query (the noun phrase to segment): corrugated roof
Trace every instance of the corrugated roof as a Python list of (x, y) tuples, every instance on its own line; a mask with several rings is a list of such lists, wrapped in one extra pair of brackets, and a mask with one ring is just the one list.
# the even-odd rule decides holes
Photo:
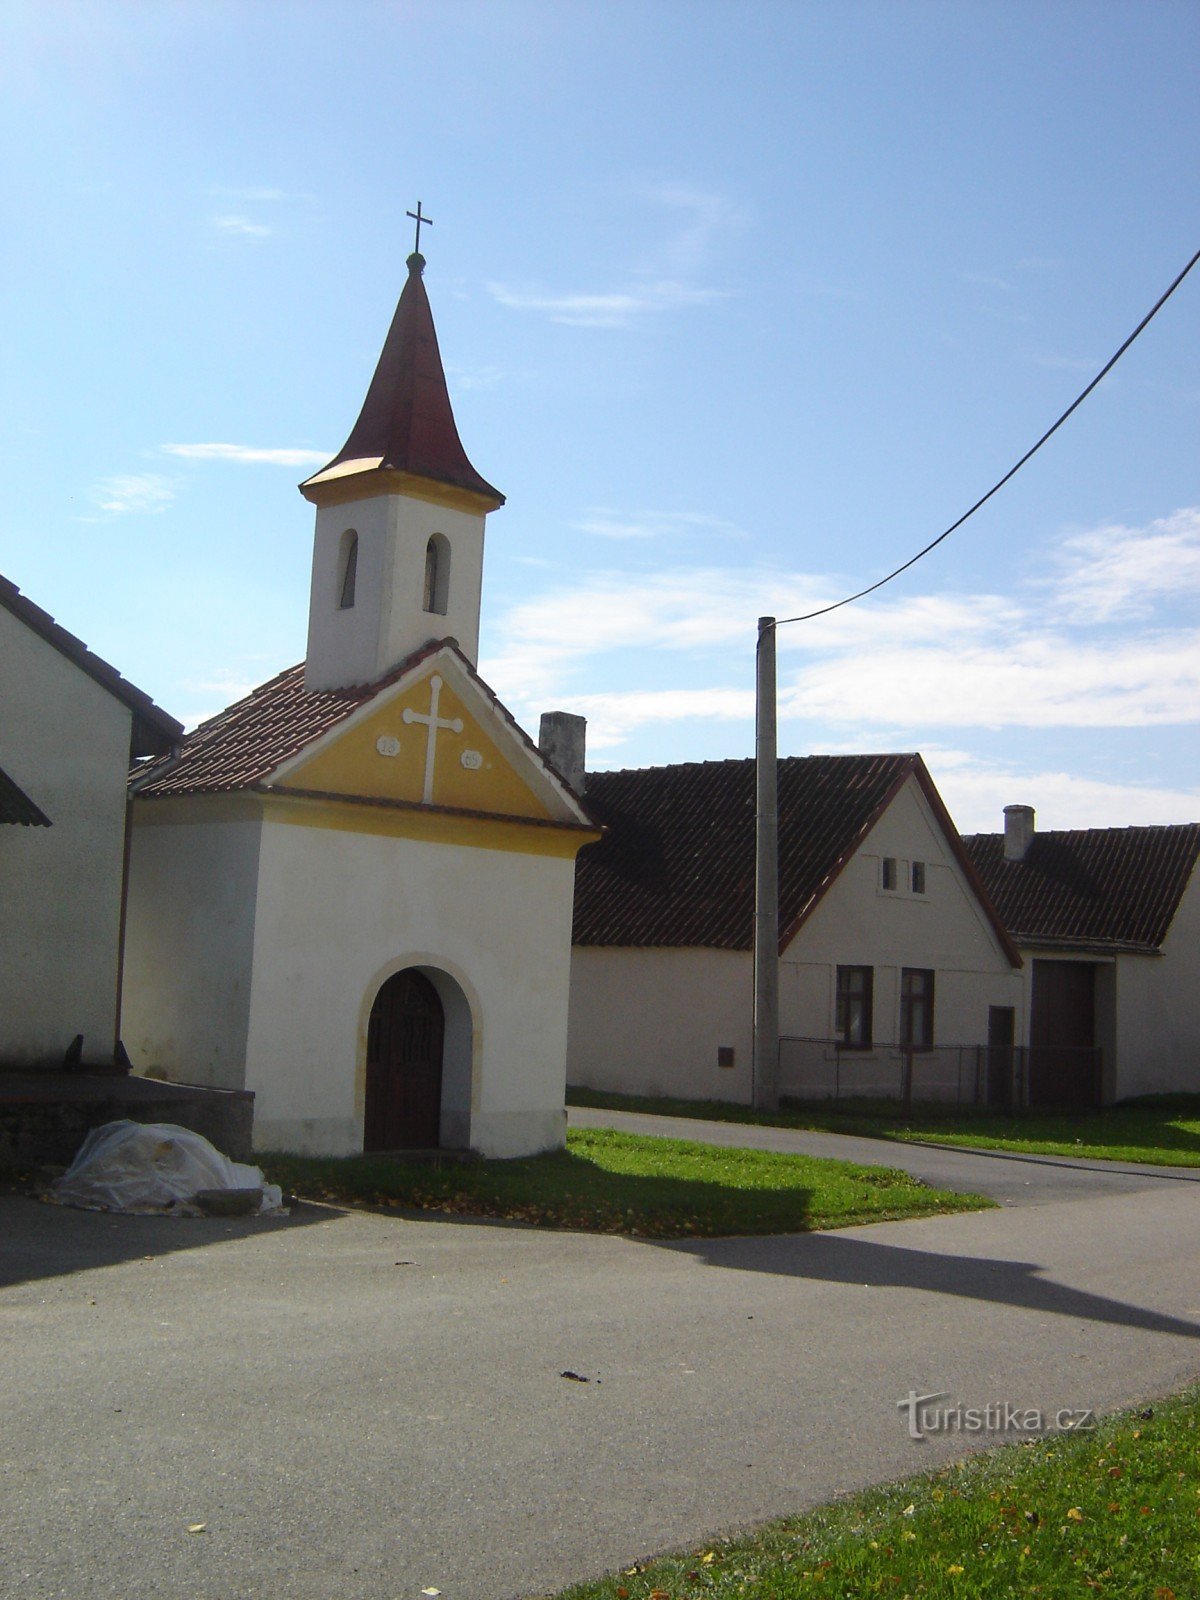
[(1200, 824), (1036, 832), (1023, 862), (1005, 861), (1003, 834), (983, 834), (964, 837), (964, 846), (1006, 924), (1018, 942), (1156, 951), (1162, 945), (1200, 853)]
[[(574, 941), (584, 945), (691, 946), (744, 950), (752, 946), (755, 870), (755, 773), (753, 760), (729, 760), (589, 774), (586, 795), (590, 811), (607, 830), (605, 838), (581, 851), (577, 864)], [(781, 947), (786, 943), (920, 759), (912, 755), (790, 757), (779, 762)]]
[(182, 726), (156, 705), (149, 696), (122, 677), (118, 671), (55, 621), (53, 617), (32, 602), (10, 581), (0, 576), (0, 604), (129, 708), (134, 716), (133, 737), (135, 755), (156, 755), (169, 749), (183, 736)]
[(416, 252), (408, 258), (409, 273), (360, 414), (343, 449), (301, 488), (318, 482), (345, 463), (362, 463), (362, 470), (401, 470), (485, 496), (500, 506), (505, 498), (475, 470), (464, 451), (454, 419), (432, 316), (422, 277), (424, 259)]
[(30, 826), (51, 826), (50, 821), (40, 809), (4, 770), (0, 767), (0, 824), (16, 824)]

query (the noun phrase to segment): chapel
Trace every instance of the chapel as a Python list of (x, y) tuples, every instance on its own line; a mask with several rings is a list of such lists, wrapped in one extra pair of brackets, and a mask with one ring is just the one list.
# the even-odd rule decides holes
[(175, 1079), (254, 1091), (256, 1147), (324, 1154), (448, 1148), (507, 1158), (559, 1147), (565, 1140), (564, 1092), (575, 854), (600, 834), (573, 787), (523, 731), (477, 673), (486, 519), (505, 499), (470, 463), (457, 432), (423, 275), (425, 259), (416, 252), (360, 414), (339, 454), (299, 487), (315, 510), (307, 657), (196, 729), (175, 754), (148, 761), (135, 772), (122, 1030), (134, 1065)]

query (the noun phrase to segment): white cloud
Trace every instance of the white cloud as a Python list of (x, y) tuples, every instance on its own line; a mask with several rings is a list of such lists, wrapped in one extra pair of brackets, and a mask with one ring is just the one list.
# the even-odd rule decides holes
[(642, 727), (684, 721), (753, 721), (756, 697), (752, 688), (636, 690), (606, 694), (559, 696), (556, 707), (588, 718), (587, 744), (590, 753), (618, 747), (630, 733)]
[[(983, 593), (880, 597), (780, 631), (780, 716), (820, 724), (836, 739), (852, 728), (913, 748), (939, 729), (1110, 728), (1193, 725), (1200, 720), (1200, 629), (1165, 626), (1153, 616), (1152, 603), (1177, 593), (1182, 583), (1200, 588), (1200, 510), (1189, 509), (1139, 530), (1106, 528), (1071, 536), (1058, 548), (1062, 574), (1054, 585), (1038, 580), (1015, 600)], [(484, 673), (506, 699), (592, 708), (610, 744), (635, 727), (709, 715), (718, 719), (747, 715), (745, 695), (758, 615), (790, 616), (814, 609), (845, 591), (843, 581), (827, 575), (715, 566), (626, 575), (609, 571), (587, 573), (515, 605), (502, 617)], [(683, 694), (673, 686), (681, 670), (669, 660), (689, 652), (696, 664), (695, 679)], [(613, 686), (581, 693), (586, 676)], [(627, 689), (632, 662), (646, 688)], [(1092, 632), (1097, 612), (1106, 623), (1102, 635)]]
[(1071, 536), (1064, 541), (1059, 556), (1060, 575), (1056, 584), (1056, 599), (1076, 621), (1101, 623), (1149, 616), (1156, 601), (1200, 592), (1200, 507), (1185, 508), (1142, 529), (1113, 524)]
[(544, 312), (555, 322), (575, 326), (602, 327), (624, 327), (642, 315), (674, 311), (709, 304), (726, 297), (722, 291), (690, 287), (678, 282), (662, 281), (614, 291), (551, 293), (533, 290), (519, 291), (490, 280), (486, 285), (488, 291), (498, 303), (512, 309)]
[(1014, 764), (981, 759), (966, 752), (926, 745), (922, 752), (956, 825), (964, 832), (1000, 832), (1003, 825), (1003, 809), (1006, 804), (1029, 804), (1035, 806), (1037, 827), (1043, 830), (1094, 827), (1179, 824), (1200, 819), (1200, 791), (1105, 781), (1058, 770), (1023, 770)]
[(92, 489), (91, 498), (101, 511), (114, 515), (127, 513), (150, 514), (162, 512), (175, 499), (175, 489), (167, 479), (157, 475), (116, 475), (103, 480)]
[(264, 448), (225, 443), (196, 443), (192, 444), (168, 444), (161, 447), (162, 453), (185, 459), (232, 461), (244, 464), (258, 464), (262, 463), (292, 467), (323, 464), (330, 459), (332, 452), (297, 448)]
[(668, 537), (688, 532), (718, 532), (731, 537), (743, 538), (745, 534), (733, 524), (705, 513), (641, 511), (626, 513), (598, 506), (589, 510), (574, 526), (579, 531), (610, 539), (623, 540)]
[(210, 217), (210, 224), (219, 232), (228, 236), (252, 237), (257, 238), (269, 236), (273, 230), (268, 226), (239, 215), (226, 214)]

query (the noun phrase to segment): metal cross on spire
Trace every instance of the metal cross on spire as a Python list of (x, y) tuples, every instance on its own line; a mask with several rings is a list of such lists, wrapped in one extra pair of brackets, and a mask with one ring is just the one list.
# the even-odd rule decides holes
[(422, 214), (421, 203), (419, 199), (416, 211), (407, 211), (407, 216), (416, 220), (414, 253), (420, 254), (420, 229), (422, 225), (433, 225), (433, 221)]

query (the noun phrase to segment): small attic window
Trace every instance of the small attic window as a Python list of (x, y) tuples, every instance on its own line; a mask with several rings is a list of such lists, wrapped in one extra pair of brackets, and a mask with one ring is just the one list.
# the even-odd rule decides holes
[(358, 536), (355, 530), (345, 530), (340, 541), (338, 579), (338, 609), (350, 609), (354, 607), (355, 601), (358, 545)]
[(424, 612), (445, 615), (447, 610), (450, 563), (450, 548), (445, 536), (435, 532), (429, 539), (426, 552), (423, 603)]

